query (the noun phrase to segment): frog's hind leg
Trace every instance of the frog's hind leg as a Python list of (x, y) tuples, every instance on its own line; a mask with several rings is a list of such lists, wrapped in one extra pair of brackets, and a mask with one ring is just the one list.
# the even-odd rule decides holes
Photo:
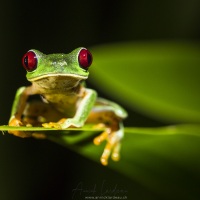
[[(44, 102), (37, 98), (29, 101), (28, 101), (26, 105), (21, 119), (22, 123), (23, 124), (28, 127), (41, 127), (43, 123), (49, 122), (50, 121), (57, 120), (63, 117), (63, 115), (53, 108), (51, 105)], [(12, 134), (14, 134), (20, 137), (33, 137), (37, 139), (43, 139), (47, 138), (47, 135), (45, 133), (36, 131), (16, 131)]]
[(94, 139), (94, 144), (96, 145), (100, 145), (103, 141), (107, 140), (107, 143), (105, 147), (102, 155), (100, 160), (103, 165), (107, 165), (108, 164), (108, 160), (111, 154), (111, 156), (112, 160), (117, 161), (121, 160), (120, 159), (121, 140), (122, 139), (124, 134), (123, 125), (121, 122), (119, 125), (119, 130), (113, 132), (111, 128), (106, 128), (106, 130), (101, 134), (95, 138)]
[(94, 126), (100, 127), (98, 126), (105, 128), (104, 132), (95, 138), (94, 139), (94, 144), (96, 145), (100, 145), (103, 141), (107, 142), (100, 160), (103, 165), (107, 165), (109, 157), (111, 156), (112, 160), (117, 161), (120, 159), (120, 152), (121, 140), (123, 137), (124, 133), (123, 128), (122, 119), (116, 115), (112, 107), (108, 106), (96, 106), (91, 112), (88, 118), (87, 123), (93, 123), (97, 124)]

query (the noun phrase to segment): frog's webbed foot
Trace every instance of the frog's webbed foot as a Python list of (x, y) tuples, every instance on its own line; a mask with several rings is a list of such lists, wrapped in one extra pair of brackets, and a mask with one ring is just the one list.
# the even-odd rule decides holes
[(67, 119), (62, 118), (64, 119), (62, 119), (57, 122), (55, 122), (43, 123), (42, 126), (46, 128), (51, 128), (62, 129), (62, 125), (64, 121), (65, 120)]
[[(16, 136), (24, 138), (29, 137), (33, 136), (32, 135), (30, 132), (24, 131), (12, 130), (10, 130), (7, 132)], [(15, 117), (13, 117), (9, 122), (9, 126), (16, 127), (25, 126), (22, 121)]]
[[(9, 130), (8, 133), (12, 134), (18, 137), (25, 138), (29, 137), (33, 137), (37, 139), (45, 139), (46, 137), (47, 136), (43, 133), (41, 133), (30, 131), (23, 131), (13, 130)], [(14, 117), (9, 121), (9, 126), (16, 127), (24, 126), (29, 127), (33, 125), (30, 125), (30, 124), (20, 120), (18, 118)]]
[(112, 160), (117, 161), (119, 161), (120, 157), (120, 152), (121, 140), (123, 136), (123, 129), (122, 126), (119, 130), (115, 131), (114, 131), (110, 128), (106, 128), (106, 130), (94, 139), (94, 143), (95, 145), (99, 145), (104, 141), (105, 141), (106, 139), (107, 143), (105, 147), (102, 155), (100, 159), (100, 160), (103, 165), (107, 165), (108, 164), (108, 160), (111, 154), (111, 156)]
[(61, 119), (57, 122), (55, 122), (43, 123), (42, 126), (46, 128), (52, 128), (61, 129), (65, 129), (71, 127), (81, 127), (84, 125), (77, 122), (72, 118), (67, 118), (69, 119), (63, 118)]

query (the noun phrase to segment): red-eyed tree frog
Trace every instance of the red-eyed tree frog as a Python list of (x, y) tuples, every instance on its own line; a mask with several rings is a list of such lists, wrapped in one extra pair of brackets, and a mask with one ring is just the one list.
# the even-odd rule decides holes
[[(68, 54), (52, 54), (46, 55), (37, 50), (31, 49), (22, 57), (22, 63), (27, 72), (26, 79), (32, 83), (32, 85), (27, 87), (22, 87), (17, 90), (10, 117), (9, 126), (41, 126), (48, 128), (66, 129), (70, 127), (82, 127), (85, 123), (95, 124), (103, 127), (105, 131), (94, 139), (94, 144), (98, 145), (104, 140), (108, 141), (106, 145), (100, 160), (103, 165), (107, 165), (110, 154), (114, 161), (118, 161), (120, 157), (120, 143), (124, 134), (122, 120), (127, 117), (127, 112), (122, 107), (115, 103), (102, 98), (98, 98), (95, 90), (86, 88), (83, 83), (87, 79), (89, 74), (88, 70), (92, 62), (92, 54), (85, 48), (78, 48)], [(23, 138), (28, 137), (37, 137), (36, 134), (24, 131), (17, 131), (10, 130), (9, 133)], [(42, 97), (36, 100), (32, 97), (36, 95)]]

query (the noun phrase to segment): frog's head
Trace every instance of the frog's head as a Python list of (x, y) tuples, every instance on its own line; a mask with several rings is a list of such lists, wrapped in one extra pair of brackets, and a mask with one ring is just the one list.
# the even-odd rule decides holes
[(68, 54), (52, 54), (46, 55), (37, 50), (30, 50), (23, 56), (22, 61), (23, 65), (27, 72), (26, 76), (29, 81), (34, 82), (41, 81), (41, 79), (43, 83), (50, 79), (55, 81), (61, 79), (68, 80), (72, 81), (73, 80), (77, 82), (87, 79), (89, 74), (88, 69), (92, 62), (92, 56), (90, 52), (85, 48), (78, 48)]

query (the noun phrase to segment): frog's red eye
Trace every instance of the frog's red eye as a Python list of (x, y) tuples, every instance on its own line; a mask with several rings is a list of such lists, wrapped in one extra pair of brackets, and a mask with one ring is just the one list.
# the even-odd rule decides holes
[(22, 61), (23, 67), (28, 71), (30, 72), (36, 69), (37, 65), (37, 59), (36, 55), (33, 51), (29, 51), (23, 56)]
[(78, 59), (80, 67), (86, 70), (87, 70), (92, 63), (92, 55), (87, 49), (83, 49), (79, 52)]

